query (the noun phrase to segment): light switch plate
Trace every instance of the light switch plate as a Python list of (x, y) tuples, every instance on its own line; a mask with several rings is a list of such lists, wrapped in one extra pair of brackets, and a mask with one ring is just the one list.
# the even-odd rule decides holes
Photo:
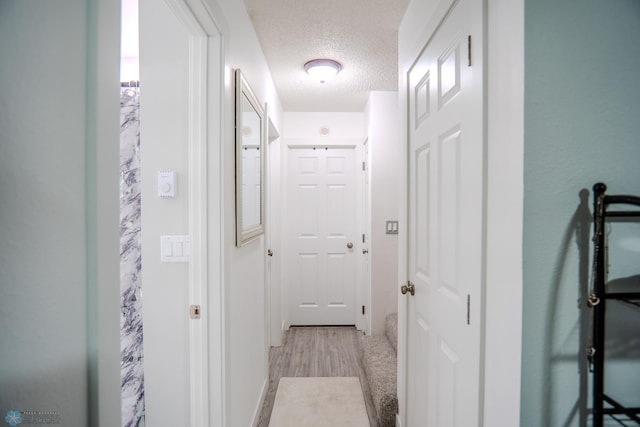
[(386, 234), (398, 234), (398, 221), (386, 221)]
[(189, 262), (190, 258), (190, 237), (187, 235), (162, 235), (161, 238), (161, 262)]

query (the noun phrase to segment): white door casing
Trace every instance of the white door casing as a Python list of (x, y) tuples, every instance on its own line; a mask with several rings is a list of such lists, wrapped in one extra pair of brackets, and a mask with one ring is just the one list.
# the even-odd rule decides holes
[(265, 304), (265, 333), (267, 338), (266, 343), (265, 356), (268, 372), (268, 355), (270, 346), (281, 346), (282, 318), (280, 264), (282, 257), (280, 251), (280, 185), (280, 151), (279, 134), (269, 115), (270, 111), (269, 105), (265, 104), (265, 132), (268, 137), (265, 146), (265, 189), (265, 204), (266, 208), (265, 225), (266, 260), (265, 265), (265, 289), (266, 293)]
[[(149, 280), (157, 286), (147, 286), (144, 298), (148, 303), (145, 312), (145, 397), (154, 396), (146, 405), (146, 419), (180, 420), (186, 426), (224, 425), (223, 397), (224, 389), (223, 361), (219, 351), (209, 351), (209, 342), (217, 343), (212, 348), (223, 348), (222, 241), (219, 216), (222, 211), (222, 179), (215, 172), (222, 167), (222, 147), (210, 142), (219, 140), (223, 133), (221, 103), (224, 87), (224, 70), (223, 29), (226, 25), (219, 10), (210, 7), (200, 0), (165, 0), (159, 3), (140, 2), (140, 65), (143, 97), (140, 107), (146, 109), (141, 121), (146, 128), (147, 145), (142, 154), (148, 164), (148, 188), (153, 188), (155, 168), (174, 167), (177, 157), (184, 158), (187, 166), (179, 181), (181, 188), (175, 201), (183, 214), (180, 219), (169, 217), (177, 209), (149, 209), (156, 214), (154, 220), (144, 225), (152, 242), (157, 242), (157, 235), (175, 231), (166, 228), (166, 223), (186, 225), (191, 245), (190, 262), (186, 265), (187, 287), (172, 287), (167, 284), (185, 281), (183, 268), (178, 280), (166, 265), (156, 266), (157, 256), (150, 256), (145, 258), (145, 276), (149, 278), (149, 265), (159, 280)], [(189, 318), (190, 305), (200, 306), (200, 319)], [(146, 193), (146, 200), (158, 203), (156, 193), (152, 190)], [(180, 362), (166, 364), (169, 354)], [(150, 344), (152, 334), (156, 336), (154, 348)], [(173, 387), (164, 387), (165, 381), (173, 382)], [(170, 296), (159, 292), (173, 292)]]
[(369, 142), (366, 138), (363, 143), (362, 150), (361, 187), (361, 212), (360, 216), (361, 220), (360, 228), (362, 236), (360, 241), (362, 250), (359, 256), (360, 260), (360, 272), (361, 276), (359, 281), (362, 296), (360, 299), (364, 308), (361, 312), (361, 322), (357, 327), (366, 334), (371, 334), (371, 315), (372, 311), (371, 284), (371, 264), (370, 260), (371, 238), (371, 234), (370, 181), (370, 169)]
[(482, 29), (482, 2), (474, 0), (459, 0), (453, 4), (414, 62), (407, 75), (408, 89), (409, 182), (408, 205), (408, 279), (415, 287), (415, 296), (407, 295), (407, 326), (405, 392), (407, 402), (405, 426), (459, 427), (478, 426), (481, 418), (480, 409), (481, 310), (483, 285), (484, 171)]
[(290, 325), (355, 325), (356, 269), (356, 215), (357, 211), (356, 196), (355, 148), (318, 147), (298, 148), (290, 147), (288, 151), (287, 218), (287, 260), (288, 312)]

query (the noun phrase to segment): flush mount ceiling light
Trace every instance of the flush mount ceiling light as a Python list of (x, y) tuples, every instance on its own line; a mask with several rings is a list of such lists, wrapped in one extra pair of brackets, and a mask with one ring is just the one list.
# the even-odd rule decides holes
[(320, 81), (320, 83), (325, 83), (329, 79), (335, 76), (341, 69), (341, 64), (336, 61), (328, 59), (315, 59), (305, 63), (304, 68), (309, 75), (315, 79)]

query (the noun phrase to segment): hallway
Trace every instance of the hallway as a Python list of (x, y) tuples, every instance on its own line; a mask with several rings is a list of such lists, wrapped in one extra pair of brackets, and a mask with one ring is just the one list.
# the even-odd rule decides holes
[(368, 416), (371, 427), (376, 427), (376, 416), (368, 386), (358, 353), (358, 339), (361, 333), (352, 327), (291, 327), (285, 336), (281, 347), (271, 347), (269, 357), (269, 386), (257, 427), (268, 427), (280, 377), (359, 377), (362, 386)]

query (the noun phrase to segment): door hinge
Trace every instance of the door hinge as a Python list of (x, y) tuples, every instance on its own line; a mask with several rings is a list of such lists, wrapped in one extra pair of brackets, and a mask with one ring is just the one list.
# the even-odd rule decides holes
[(362, 315), (365, 315), (365, 305), (362, 305)]
[(362, 164), (362, 171), (366, 171), (366, 162), (363, 161)]
[(469, 293), (467, 296), (467, 325), (470, 325), (470, 315), (471, 301), (471, 297)]
[(468, 66), (471, 67), (472, 65), (472, 36), (470, 35), (468, 35)]
[(190, 308), (190, 315), (191, 319), (200, 319), (201, 314), (201, 310), (200, 305), (191, 305)]
[(362, 243), (365, 243), (365, 233), (363, 233), (362, 236)]

